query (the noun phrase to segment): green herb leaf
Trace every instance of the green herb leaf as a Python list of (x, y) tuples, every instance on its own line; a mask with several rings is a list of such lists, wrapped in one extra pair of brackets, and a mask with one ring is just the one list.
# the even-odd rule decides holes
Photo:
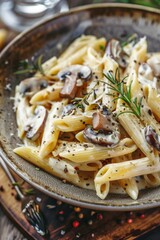
[(105, 46), (103, 45), (101, 45), (99, 46), (100, 50), (104, 51), (105, 50)]
[(28, 196), (29, 195), (34, 195), (34, 189), (30, 188), (31, 189), (25, 189), (23, 190), (24, 194)]
[(126, 41), (121, 42), (121, 46), (122, 48), (129, 44), (129, 43), (133, 42), (134, 46), (137, 41), (138, 36), (137, 35), (135, 32), (134, 34), (133, 34), (126, 39)]
[(37, 65), (36, 63), (37, 67), (37, 70), (44, 76), (45, 75), (44, 70), (42, 66), (42, 63), (43, 55), (39, 56), (39, 58), (37, 60)]
[[(131, 113), (135, 115), (139, 118), (141, 117), (141, 111), (142, 101), (143, 97), (141, 97), (139, 101), (137, 98), (132, 99), (131, 94), (132, 81), (127, 87), (125, 81), (126, 77), (121, 80), (120, 75), (120, 71), (117, 67), (116, 72), (114, 77), (113, 74), (114, 73), (109, 72), (106, 74), (103, 75), (108, 79), (108, 81), (111, 83), (106, 83), (109, 88), (110, 89), (115, 92), (119, 94), (118, 97), (114, 98), (113, 101), (118, 99), (122, 99), (126, 104), (130, 110), (129, 111), (125, 111), (118, 114), (118, 116), (125, 113)], [(115, 94), (111, 95), (114, 96), (114, 95)]]
[(11, 184), (14, 186), (18, 186), (20, 189), (24, 183), (24, 181), (19, 181), (21, 182), (15, 182)]
[(33, 74), (37, 72), (38, 70), (44, 77), (45, 75), (45, 74), (44, 70), (42, 66), (42, 63), (43, 55), (40, 55), (35, 62), (30, 62), (26, 59), (27, 60), (23, 60), (19, 62), (19, 65), (18, 70), (13, 74), (19, 75), (28, 73), (32, 73)]

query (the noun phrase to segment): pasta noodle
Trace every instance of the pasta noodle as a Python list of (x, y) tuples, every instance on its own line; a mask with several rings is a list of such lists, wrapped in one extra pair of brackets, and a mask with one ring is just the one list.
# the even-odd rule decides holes
[(18, 131), (18, 135), (23, 141), (22, 146), (14, 149), (14, 153), (53, 175), (77, 186), (95, 191), (98, 197), (105, 199), (109, 193), (120, 194), (126, 194), (136, 201), (141, 189), (160, 186), (160, 163), (159, 159), (160, 145), (160, 89), (159, 85), (160, 77), (160, 53), (147, 53), (147, 37), (139, 38), (135, 33), (123, 46), (119, 40), (114, 38), (109, 40), (103, 37), (99, 38), (91, 35), (81, 36), (73, 41), (60, 56), (55, 56), (43, 63), (41, 67), (33, 77), (22, 80), (15, 90), (15, 107)]
[(126, 138), (121, 141), (118, 146), (116, 146), (113, 148), (106, 148), (90, 143), (85, 143), (83, 144), (75, 142), (71, 142), (67, 144), (66, 142), (61, 142), (57, 144), (57, 148), (51, 153), (55, 156), (59, 155), (60, 156), (64, 158), (68, 159), (74, 162), (85, 162), (92, 161), (92, 162), (96, 161), (110, 158), (124, 155), (132, 152), (136, 150), (137, 148), (136, 146), (131, 139)]

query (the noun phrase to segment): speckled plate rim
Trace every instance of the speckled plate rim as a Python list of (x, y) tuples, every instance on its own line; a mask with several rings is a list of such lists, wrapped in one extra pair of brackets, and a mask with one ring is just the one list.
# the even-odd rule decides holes
[(79, 206), (79, 207), (91, 209), (105, 211), (134, 211), (147, 209), (152, 208), (160, 207), (160, 200), (156, 201), (158, 202), (144, 203), (142, 204), (137, 201), (133, 201), (136, 203), (129, 205), (130, 204), (124, 205), (118, 205), (120, 206), (114, 205), (102, 205), (93, 203), (89, 203), (84, 201), (83, 202), (60, 195), (54, 192), (51, 192), (43, 187), (44, 186), (41, 186), (31, 180), (28, 175), (25, 174), (24, 176), (23, 171), (20, 170), (14, 165), (10, 162), (9, 162), (7, 157), (5, 155), (1, 148), (0, 150), (0, 156), (7, 164), (10, 168), (14, 171), (24, 180), (35, 188), (47, 195), (51, 197), (56, 199), (74, 206)]
[[(10, 168), (14, 171), (23, 179), (31, 185), (45, 194), (58, 200), (63, 201), (69, 204), (86, 208), (104, 211), (122, 211), (141, 210), (158, 207), (160, 207), (160, 199), (150, 203), (149, 202), (143, 203), (139, 203), (138, 200), (131, 204), (117, 206), (117, 205), (102, 205), (94, 203), (90, 203), (69, 198), (66, 197), (50, 191), (41, 186), (37, 183), (33, 182), (28, 175), (21, 170), (17, 168), (17, 166), (10, 161), (6, 154), (3, 150), (1, 146), (0, 147), (0, 157), (7, 163)], [(99, 4), (95, 4), (82, 6), (70, 9), (70, 11), (62, 13), (55, 14), (54, 16), (40, 22), (29, 29), (21, 33), (8, 44), (0, 54), (0, 58), (3, 57), (13, 44), (15, 44), (21, 38), (32, 31), (32, 30), (58, 18), (62, 16), (66, 16), (72, 14), (70, 13), (74, 13), (86, 10), (100, 8), (104, 7), (105, 8), (125, 8), (145, 11), (149, 13), (153, 13), (160, 14), (160, 10), (149, 7), (145, 7), (140, 5), (131, 4), (113, 3), (101, 3)]]
[(139, 10), (143, 10), (152, 13), (156, 13), (160, 14), (160, 10), (149, 7), (147, 7), (139, 5), (133, 4), (115, 3), (102, 3), (98, 4), (92, 4), (78, 7), (70, 9), (69, 11), (61, 13), (58, 13), (56, 14), (52, 17), (47, 18), (47, 20), (43, 20), (36, 24), (32, 27), (27, 30), (22, 32), (23, 33), (18, 34), (18, 36), (13, 39), (0, 53), (0, 58), (5, 54), (8, 49), (22, 37), (29, 33), (30, 32), (34, 29), (41, 26), (42, 25), (46, 23), (51, 21), (52, 20), (56, 19), (62, 16), (66, 16), (71, 14), (72, 13), (80, 12), (80, 11), (104, 7), (105, 8), (125, 8)]

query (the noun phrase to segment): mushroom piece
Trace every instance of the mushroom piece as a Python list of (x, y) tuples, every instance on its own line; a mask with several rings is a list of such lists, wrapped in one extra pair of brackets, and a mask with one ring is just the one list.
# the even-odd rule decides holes
[(91, 70), (88, 66), (80, 65), (72, 65), (68, 67), (67, 67), (59, 72), (58, 74), (58, 78), (62, 81), (65, 81), (64, 85), (60, 93), (60, 96), (68, 98), (73, 99), (76, 95), (78, 88), (79, 87), (83, 85), (83, 80), (87, 81), (88, 80), (90, 79), (92, 75), (92, 71)]
[(148, 65), (149, 64), (153, 71), (155, 76), (158, 77), (160, 77), (160, 56), (159, 55), (157, 56), (153, 56), (147, 60)]
[(93, 127), (95, 130), (99, 130), (102, 129), (106, 130), (110, 132), (111, 131), (118, 130), (119, 128), (118, 122), (115, 120), (112, 113), (109, 113), (107, 109), (103, 108), (103, 109), (102, 113), (101, 111), (96, 111), (98, 112), (93, 113), (93, 119), (92, 124), (93, 122)]
[(153, 147), (157, 150), (160, 151), (160, 137), (151, 126), (146, 126), (144, 130), (145, 138), (148, 144)]
[(72, 104), (66, 104), (68, 105), (64, 106), (62, 113), (62, 117), (69, 115), (75, 112), (76, 108), (76, 105)]
[(19, 86), (19, 90), (20, 94), (24, 95), (25, 96), (31, 96), (37, 92), (47, 87), (48, 86), (48, 82), (47, 80), (42, 78), (32, 77), (33, 78), (28, 78), (22, 81), (21, 82)]
[(120, 136), (119, 125), (117, 121), (114, 118), (112, 113), (108, 112), (108, 109), (105, 107), (103, 107), (102, 111), (98, 111), (93, 114), (93, 119), (92, 121), (93, 127), (89, 126), (86, 129), (85, 127), (84, 134), (85, 138), (92, 142), (96, 144), (107, 146), (113, 146), (117, 144), (120, 140)]
[(153, 84), (154, 82), (154, 74), (152, 68), (148, 65), (150, 64), (144, 63), (142, 63), (139, 68), (138, 71), (138, 78), (142, 85), (149, 84)]
[(101, 145), (103, 146), (112, 147), (119, 143), (120, 139), (120, 132), (118, 131), (109, 132), (109, 131), (103, 129), (96, 131), (94, 130), (92, 126), (88, 126), (84, 129), (83, 133), (85, 138), (91, 142), (95, 144)]
[(125, 68), (127, 67), (127, 60), (128, 56), (127, 55), (123, 50), (121, 46), (119, 41), (115, 39), (111, 39), (108, 43), (106, 50), (106, 55), (111, 57), (112, 58), (116, 61), (117, 61), (120, 66), (120, 67)]
[(152, 81), (154, 77), (154, 74), (152, 69), (149, 64), (145, 63), (142, 63), (139, 68), (138, 71), (139, 80), (143, 83), (145, 80), (149, 80)]
[(45, 107), (41, 106), (37, 106), (34, 112), (34, 115), (29, 118), (25, 126), (24, 130), (27, 132), (26, 135), (27, 138), (33, 140), (33, 141), (37, 140), (40, 135), (42, 132), (44, 128), (45, 123), (47, 116), (47, 111)]

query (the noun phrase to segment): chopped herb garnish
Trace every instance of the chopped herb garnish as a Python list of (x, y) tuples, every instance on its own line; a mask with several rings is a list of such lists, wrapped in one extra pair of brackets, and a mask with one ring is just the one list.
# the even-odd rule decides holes
[(129, 44), (129, 43), (133, 42), (134, 45), (137, 41), (137, 37), (138, 37), (136, 33), (135, 33), (133, 34), (132, 35), (128, 37), (126, 41), (121, 42), (121, 46), (122, 48)]
[(96, 83), (94, 87), (92, 88), (90, 92), (86, 94), (83, 98), (77, 98), (73, 99), (72, 103), (78, 108), (82, 109), (83, 113), (85, 110), (85, 106), (88, 105), (89, 105), (88, 99), (92, 93), (95, 100), (97, 96), (96, 95), (96, 88), (99, 84), (99, 81), (96, 81)]
[(18, 186), (20, 189), (24, 183), (24, 181), (20, 181), (22, 182), (15, 182), (11, 184), (14, 186)]
[(24, 194), (28, 196), (29, 195), (34, 195), (34, 189), (30, 188), (31, 189), (25, 189), (23, 190)]
[(25, 182), (23, 181), (19, 182), (15, 182), (11, 184), (14, 186), (17, 186), (23, 193), (25, 195), (33, 195), (34, 193), (34, 189), (30, 188), (31, 189), (27, 189), (23, 186)]
[(37, 72), (38, 70), (44, 77), (45, 73), (44, 70), (42, 66), (42, 62), (43, 56), (44, 55), (39, 56), (35, 62), (34, 63), (32, 59), (31, 63), (29, 60), (28, 62), (28, 59), (20, 61), (19, 64), (18, 70), (14, 73), (18, 75), (27, 73), (31, 73), (33, 74)]
[(103, 45), (101, 45), (99, 46), (100, 50), (104, 51), (105, 50), (105, 46)]

